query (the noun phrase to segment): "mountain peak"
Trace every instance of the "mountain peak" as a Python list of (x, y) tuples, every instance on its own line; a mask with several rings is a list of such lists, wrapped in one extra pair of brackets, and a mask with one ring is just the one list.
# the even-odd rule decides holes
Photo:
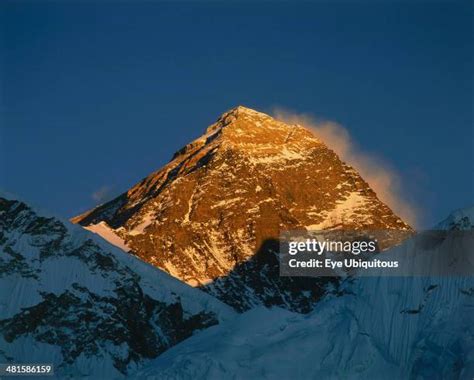
[(255, 116), (266, 117), (270, 117), (270, 116), (266, 114), (250, 108), (240, 105), (238, 105), (225, 113), (223, 114), (232, 114), (236, 116), (248, 115)]
[(264, 113), (240, 105), (225, 112), (218, 118), (216, 122), (207, 128), (206, 133), (207, 134), (223, 128), (231, 126), (235, 126), (241, 123), (236, 123), (239, 122), (246, 121), (253, 125), (253, 127), (257, 127), (262, 126), (262, 121), (275, 121), (272, 117)]
[(465, 208), (456, 210), (451, 213), (448, 217), (441, 222), (435, 226), (435, 229), (448, 230), (469, 230), (474, 228), (474, 206), (470, 206)]
[(168, 164), (151, 174), (119, 197), (73, 220), (100, 234), (106, 225), (124, 241), (134, 254), (193, 286), (200, 286), (240, 311), (259, 304), (284, 306), (294, 310), (308, 310), (312, 299), (317, 297), (317, 286), (309, 286), (310, 297), (299, 293), (289, 300), (291, 283), (279, 277), (277, 262), (265, 262), (272, 259), (272, 248), (268, 243), (278, 238), (281, 231), (300, 229), (318, 230), (327, 229), (411, 229), (381, 201), (355, 170), (340, 160), (336, 154), (305, 128), (295, 125), (288, 125), (265, 114), (239, 105), (226, 112), (200, 137), (179, 150)]

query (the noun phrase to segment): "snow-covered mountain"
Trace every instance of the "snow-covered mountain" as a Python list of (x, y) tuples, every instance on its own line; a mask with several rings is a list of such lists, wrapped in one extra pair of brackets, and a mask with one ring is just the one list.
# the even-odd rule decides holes
[(448, 230), (465, 230), (474, 229), (474, 206), (466, 208), (457, 210), (453, 212), (445, 219), (436, 226), (435, 229)]
[(313, 304), (324, 292), (327, 281), (284, 278), (278, 276), (278, 260), (274, 253), (280, 231), (295, 229), (383, 229), (410, 230), (409, 226), (393, 213), (377, 196), (355, 170), (340, 160), (334, 152), (308, 130), (298, 125), (287, 125), (265, 114), (243, 107), (237, 107), (222, 115), (202, 136), (178, 151), (170, 162), (115, 199), (77, 217), (72, 220), (82, 225), (113, 243), (193, 286), (198, 286), (241, 311), (260, 305), (277, 305), (300, 312), (309, 312)]
[[(177, 345), (136, 374), (136, 378), (158, 379), (207, 380), (226, 378), (242, 379), (441, 379), (471, 380), (474, 376), (474, 278), (470, 277), (393, 277), (353, 278), (344, 282), (341, 287), (344, 291), (342, 296), (327, 294), (309, 314), (302, 315), (278, 308), (269, 309), (257, 308), (236, 316), (233, 320), (211, 328)], [(472, 215), (472, 209), (456, 211), (447, 220), (462, 220), (465, 215)], [(403, 247), (396, 247), (387, 252), (392, 258), (405, 257)], [(451, 231), (453, 237), (460, 237), (458, 231)], [(454, 239), (453, 250), (458, 247)]]
[(234, 313), (231, 308), (208, 295), (183, 283), (111, 245), (96, 235), (82, 228), (38, 212), (22, 202), (0, 196), (0, 363), (53, 363), (58, 377), (87, 377), (108, 379), (121, 377), (196, 332), (228, 318)]

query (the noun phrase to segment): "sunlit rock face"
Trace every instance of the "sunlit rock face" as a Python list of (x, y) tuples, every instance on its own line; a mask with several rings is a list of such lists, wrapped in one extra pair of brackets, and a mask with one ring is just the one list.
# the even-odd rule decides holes
[(237, 107), (222, 115), (215, 123), (208, 127), (204, 135), (179, 150), (168, 164), (151, 174), (119, 197), (77, 217), (72, 220), (116, 242), (139, 257), (191, 285), (200, 287), (241, 311), (257, 305), (278, 305), (294, 311), (307, 312), (324, 291), (328, 281), (281, 278), (278, 274), (278, 263), (275, 255), (277, 239), (281, 231), (296, 229), (378, 229), (411, 230), (411, 228), (378, 199), (376, 194), (354, 169), (340, 160), (336, 154), (308, 130), (298, 125), (287, 125), (265, 114), (243, 107)]

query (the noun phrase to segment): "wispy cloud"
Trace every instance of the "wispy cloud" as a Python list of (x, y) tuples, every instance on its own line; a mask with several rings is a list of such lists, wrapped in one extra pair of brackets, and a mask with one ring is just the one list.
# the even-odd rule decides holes
[(335, 151), (342, 160), (355, 168), (376, 193), (380, 200), (389, 206), (395, 213), (412, 226), (416, 226), (418, 222), (419, 209), (409, 199), (408, 195), (404, 193), (400, 174), (380, 157), (362, 151), (360, 147), (355, 143), (348, 130), (339, 124), (331, 121), (320, 121), (306, 114), (296, 114), (283, 109), (275, 109), (273, 113), (277, 119), (293, 124), (298, 124), (310, 130), (331, 149)]
[(91, 196), (93, 200), (99, 203), (103, 203), (109, 200), (113, 197), (112, 187), (107, 185), (104, 185), (92, 193)]

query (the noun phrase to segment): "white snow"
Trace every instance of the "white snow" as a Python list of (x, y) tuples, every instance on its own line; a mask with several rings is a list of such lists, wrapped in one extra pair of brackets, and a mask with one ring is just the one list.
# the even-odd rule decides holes
[(358, 192), (351, 192), (346, 198), (338, 202), (332, 210), (325, 212), (323, 212), (321, 216), (323, 220), (321, 223), (306, 226), (306, 230), (321, 230), (337, 226), (343, 222), (347, 222), (355, 219), (360, 222), (364, 220), (360, 217), (366, 213), (362, 213), (356, 216), (353, 214), (359, 210), (364, 211), (364, 207), (367, 202), (366, 198)]
[[(376, 277), (349, 279), (344, 284), (345, 294), (341, 296), (328, 295), (317, 304), (313, 312), (307, 315), (301, 315), (277, 308), (270, 309), (256, 308), (198, 334), (170, 349), (136, 374), (134, 378), (161, 379), (220, 379), (224, 378), (247, 379), (371, 379), (437, 378), (471, 379), (474, 372), (474, 300), (472, 296), (474, 285), (474, 277)], [(397, 247), (388, 253), (395, 257), (400, 253), (401, 248)]]
[(212, 257), (215, 264), (217, 264), (222, 270), (227, 271), (231, 270), (235, 264), (234, 262), (230, 261), (225, 253), (225, 246), (223, 247), (221, 240), (221, 236), (218, 231), (210, 230), (208, 234), (208, 240), (203, 242), (208, 250)]
[(285, 163), (289, 161), (296, 160), (303, 160), (307, 159), (307, 155), (303, 152), (288, 149), (285, 145), (275, 153), (275, 145), (255, 144), (240, 144), (245, 145), (246, 149), (252, 150), (253, 155), (246, 158), (250, 161), (249, 162), (255, 165), (260, 164), (276, 164)]
[(144, 230), (155, 221), (154, 214), (153, 212), (148, 212), (142, 217), (141, 222), (137, 225), (130, 231), (128, 233), (133, 236), (139, 235), (144, 233)]
[(217, 202), (211, 206), (211, 209), (213, 209), (217, 207), (226, 206), (228, 206), (240, 201), (244, 198), (241, 197), (234, 197), (236, 198), (227, 199)]
[[(0, 264), (7, 265), (11, 263), (11, 273), (0, 273), (0, 321), (10, 318), (30, 307), (35, 306), (44, 301), (45, 294), (61, 295), (67, 292), (72, 292), (78, 297), (90, 297), (91, 306), (87, 311), (98, 317), (104, 316), (104, 310), (95, 304), (94, 297), (117, 297), (116, 293), (122, 282), (127, 283), (131, 278), (135, 278), (142, 292), (152, 299), (168, 304), (181, 303), (185, 315), (191, 316), (204, 311), (213, 313), (219, 321), (225, 321), (235, 315), (231, 308), (205, 293), (192, 288), (154, 267), (112, 245), (97, 234), (92, 233), (81, 227), (64, 221), (58, 232), (54, 230), (38, 234), (28, 232), (28, 226), (36, 221), (37, 216), (28, 210), (20, 212), (11, 228), (2, 229), (2, 243), (0, 247)], [(116, 369), (111, 355), (123, 355), (127, 348), (123, 345), (106, 344), (100, 346), (98, 354), (84, 353), (72, 363), (64, 363), (60, 346), (42, 343), (34, 339), (28, 332), (7, 343), (0, 333), (0, 362), (32, 363), (55, 363), (60, 378), (123, 378), (122, 374)], [(106, 258), (112, 267), (96, 266), (93, 258), (97, 255)], [(112, 229), (103, 224), (95, 227), (110, 234)], [(61, 330), (70, 331), (66, 323), (57, 328), (58, 334)], [(33, 275), (23, 274), (15, 265), (22, 270), (31, 269)], [(53, 243), (51, 250), (39, 252), (39, 248), (49, 248), (48, 243)], [(84, 292), (75, 290), (77, 286), (84, 288)], [(108, 340), (97, 337), (101, 344)], [(55, 327), (49, 331), (55, 333)], [(37, 327), (42, 330), (48, 327)], [(67, 319), (68, 314), (61, 317)], [(39, 335), (41, 331), (34, 331)]]
[(474, 206), (466, 208), (457, 210), (453, 212), (445, 219), (434, 228), (436, 229), (450, 229), (454, 227), (458, 229), (472, 229), (474, 226)]
[(127, 246), (124, 240), (117, 234), (115, 230), (110, 227), (105, 221), (101, 221), (101, 222), (84, 227), (86, 229), (100, 236), (106, 240), (111, 244), (127, 252), (130, 251), (130, 247)]

